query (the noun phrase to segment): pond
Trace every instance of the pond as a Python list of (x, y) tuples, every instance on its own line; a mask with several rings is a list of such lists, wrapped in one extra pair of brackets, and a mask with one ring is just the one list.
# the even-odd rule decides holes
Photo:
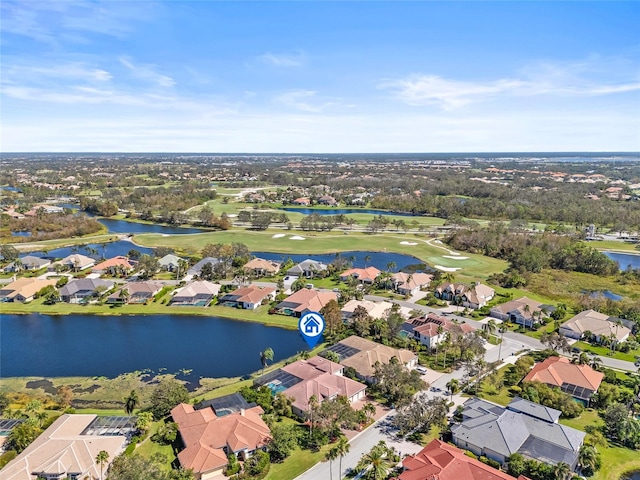
[(630, 267), (636, 269), (640, 268), (640, 254), (627, 253), (607, 252), (603, 252), (607, 256), (618, 263), (621, 270), (625, 270)]
[(640, 480), (640, 471), (635, 471), (637, 472), (631, 472), (624, 475), (623, 476), (620, 480)]
[(183, 369), (193, 369), (189, 374), (179, 376), (195, 387), (200, 377), (225, 377), (244, 376), (261, 368), (259, 353), (269, 346), (274, 350), (274, 361), (282, 360), (308, 348), (298, 331), (265, 326), (257, 323), (236, 321), (216, 317), (177, 315), (143, 315), (119, 316), (78, 315), (56, 316), (31, 314), (27, 315), (1, 315), (0, 360), (3, 377), (28, 376), (58, 377), (63, 376), (104, 376), (113, 378), (123, 373), (147, 369), (156, 372), (176, 373)]
[[(420, 266), (424, 265), (422, 261), (415, 257), (403, 254), (387, 252), (348, 251), (339, 253), (339, 255), (350, 261), (355, 268), (365, 268), (365, 266), (374, 266), (382, 271), (387, 270), (390, 263), (396, 264), (389, 270), (396, 272), (409, 266)], [(334, 253), (330, 254), (283, 254), (267, 252), (252, 252), (257, 257), (282, 262), (288, 258), (290, 258), (297, 263), (309, 258), (328, 264), (332, 262), (338, 254)], [(370, 259), (365, 260), (365, 257), (370, 257)], [(425, 269), (424, 267), (418, 269)]]
[(330, 215), (364, 214), (368, 214), (390, 216), (405, 216), (410, 217), (417, 216), (421, 216), (423, 215), (408, 213), (397, 213), (383, 210), (371, 209), (342, 208), (328, 209), (297, 208), (297, 207), (282, 207), (278, 209), (284, 211), (300, 213), (304, 215), (310, 215), (314, 213), (321, 215)]
[(175, 227), (153, 224), (148, 224), (119, 220), (99, 218), (98, 222), (104, 225), (108, 229), (109, 233), (127, 233), (138, 234), (147, 233), (174, 234), (189, 234), (206, 232), (209, 231), (205, 229), (186, 227)]
[(32, 232), (28, 231), (12, 231), (11, 234), (12, 236), (17, 237), (30, 237), (32, 236)]
[(119, 240), (119, 241), (102, 244), (92, 244), (80, 246), (59, 248), (46, 251), (39, 251), (22, 254), (19, 256), (31, 255), (43, 258), (51, 258), (49, 259), (63, 258), (74, 253), (78, 253), (96, 259), (102, 259), (102, 257), (109, 258), (116, 256), (127, 256), (130, 250), (134, 249), (144, 254), (152, 254), (153, 250), (152, 248), (138, 246), (131, 242), (126, 240)]

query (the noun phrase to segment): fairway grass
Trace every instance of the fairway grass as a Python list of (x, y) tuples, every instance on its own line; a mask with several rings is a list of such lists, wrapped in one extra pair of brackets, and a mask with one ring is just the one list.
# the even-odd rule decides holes
[[(428, 237), (390, 232), (375, 234), (359, 232), (350, 232), (346, 234), (339, 232), (287, 232), (285, 237), (273, 238), (274, 234), (283, 233), (283, 230), (252, 231), (248, 230), (230, 230), (218, 232), (182, 235), (141, 234), (134, 237), (134, 243), (147, 247), (164, 246), (177, 249), (185, 253), (198, 254), (206, 244), (241, 242), (247, 245), (251, 251), (265, 251), (284, 254), (323, 254), (350, 251), (390, 252), (414, 256), (430, 266), (439, 265), (449, 268), (461, 268), (455, 275), (470, 278), (485, 278), (494, 273), (502, 272), (508, 265), (506, 261), (475, 254), (465, 254), (467, 260), (457, 260), (443, 257), (448, 254), (443, 249), (427, 244)], [(303, 236), (305, 240), (297, 241), (289, 240), (292, 235)], [(409, 241), (418, 245), (401, 245), (402, 241)]]

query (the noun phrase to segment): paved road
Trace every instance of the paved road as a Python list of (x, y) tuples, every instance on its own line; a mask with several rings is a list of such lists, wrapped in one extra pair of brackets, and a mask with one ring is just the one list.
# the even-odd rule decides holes
[[(393, 428), (390, 423), (397, 412), (392, 409), (389, 413), (373, 424), (373, 425), (351, 440), (350, 452), (342, 459), (342, 471), (340, 476), (338, 476), (339, 466), (339, 460), (333, 461), (333, 478), (343, 478), (350, 468), (354, 468), (362, 456), (381, 440), (385, 441), (389, 447), (393, 446), (402, 454), (415, 453), (421, 450), (420, 445), (405, 441), (398, 441)], [(297, 480), (327, 480), (331, 478), (329, 469), (330, 463), (325, 461), (319, 463), (303, 474), (297, 477)]]

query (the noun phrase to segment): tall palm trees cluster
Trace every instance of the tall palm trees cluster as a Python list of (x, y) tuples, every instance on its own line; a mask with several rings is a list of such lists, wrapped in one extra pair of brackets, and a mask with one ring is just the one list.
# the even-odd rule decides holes
[(384, 480), (388, 477), (390, 472), (400, 460), (400, 456), (394, 447), (388, 447), (384, 441), (380, 441), (366, 454), (362, 457), (356, 466), (355, 470), (361, 479), (368, 480)]
[(350, 451), (350, 444), (345, 436), (341, 436), (337, 442), (327, 451), (325, 455), (325, 459), (330, 462), (330, 468), (329, 466), (331, 480), (333, 479), (333, 470), (332, 466), (334, 460), (339, 458), (339, 471), (338, 478), (342, 478), (343, 473), (342, 466), (342, 460), (345, 455)]

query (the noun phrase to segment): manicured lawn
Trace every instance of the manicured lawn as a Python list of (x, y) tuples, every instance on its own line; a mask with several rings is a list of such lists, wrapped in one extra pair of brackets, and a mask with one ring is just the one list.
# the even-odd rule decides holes
[[(509, 392), (507, 387), (503, 386), (498, 389), (489, 383), (489, 381), (485, 378), (480, 384), (480, 388), (477, 394), (478, 397), (497, 404), (505, 406), (509, 404), (514, 397)], [(497, 386), (501, 384), (504, 376), (505, 370), (510, 367), (506, 366), (498, 370), (498, 377), (496, 381)]]
[(13, 244), (16, 248), (22, 252), (49, 250), (70, 246), (97, 243), (107, 243), (115, 241), (119, 239), (118, 235), (105, 233), (103, 234), (91, 235), (79, 237), (40, 241), (39, 242), (19, 243)]
[(582, 341), (578, 341), (572, 346), (579, 348), (584, 351), (589, 351), (602, 356), (608, 356), (617, 359), (631, 362), (635, 362), (635, 357), (640, 355), (640, 350), (633, 350), (627, 353), (617, 351), (612, 355), (610, 355), (611, 349), (606, 347), (600, 346), (595, 346), (588, 343)]
[[(332, 446), (328, 445), (321, 448), (318, 452), (314, 452), (307, 450), (295, 449), (286, 460), (278, 464), (272, 464), (268, 474), (264, 480), (292, 480), (319, 462), (324, 460), (325, 453)], [(337, 472), (337, 468), (336, 463), (340, 460), (335, 460), (334, 467)]]
[(168, 460), (162, 465), (167, 471), (172, 469), (172, 463), (176, 458), (172, 445), (162, 445), (151, 440), (152, 435), (156, 433), (162, 422), (154, 422), (146, 439), (136, 446), (135, 453), (144, 457), (149, 458), (158, 453), (164, 455)]
[(625, 473), (636, 470), (640, 470), (640, 451), (621, 447), (610, 446), (606, 448), (599, 448), (602, 462), (602, 466), (600, 470), (595, 473), (590, 479), (593, 480), (618, 480)]
[(628, 253), (640, 253), (640, 250), (636, 249), (637, 245), (635, 244), (618, 241), (608, 240), (601, 241), (589, 241), (588, 245), (599, 250), (610, 251), (618, 251)]
[[(347, 251), (395, 252), (414, 256), (430, 265), (440, 265), (446, 267), (457, 267), (463, 269), (456, 273), (456, 277), (485, 278), (493, 273), (504, 271), (508, 262), (484, 256), (464, 253), (468, 260), (456, 260), (445, 258), (447, 252), (441, 248), (427, 244), (425, 237), (412, 234), (390, 233), (371, 234), (360, 232), (351, 232), (347, 235), (337, 232), (291, 232), (285, 235), (301, 235), (306, 239), (302, 241), (291, 241), (288, 237), (272, 238), (275, 233), (283, 233), (282, 229), (261, 232), (245, 230), (231, 230), (229, 231), (197, 234), (164, 236), (159, 234), (146, 234), (138, 235), (134, 238), (135, 242), (148, 247), (166, 246), (190, 253), (198, 253), (207, 243), (227, 243), (236, 242), (240, 239), (253, 251), (267, 251), (285, 254), (303, 253), (310, 254), (332, 253)], [(418, 244), (413, 246), (402, 245), (402, 240)]]
[(571, 419), (563, 418), (560, 419), (559, 422), (560, 423), (578, 430), (585, 431), (585, 427), (588, 425), (600, 426), (604, 424), (603, 420), (601, 418), (596, 410), (592, 409), (585, 409), (579, 417)]

